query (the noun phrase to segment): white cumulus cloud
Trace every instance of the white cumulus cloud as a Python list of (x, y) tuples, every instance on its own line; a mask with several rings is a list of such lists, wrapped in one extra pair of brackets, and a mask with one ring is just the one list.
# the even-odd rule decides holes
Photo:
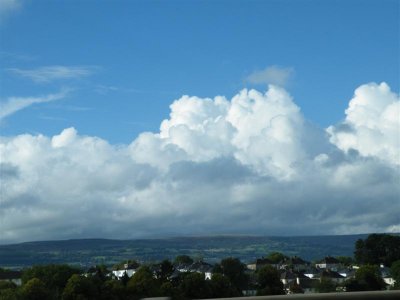
[[(330, 134), (307, 121), (288, 93), (278, 86), (270, 86), (265, 93), (254, 90), (242, 90), (231, 99), (220, 96), (209, 98), (184, 96), (172, 102), (169, 118), (161, 122), (159, 133), (144, 132), (128, 145), (113, 145), (97, 137), (80, 135), (76, 129), (68, 128), (53, 137), (29, 134), (0, 138), (1, 202), (2, 242), (61, 238), (98, 237), (129, 238), (154, 234), (201, 234), (224, 233), (298, 234), (356, 233), (364, 231), (394, 231), (398, 229), (400, 204), (399, 169), (388, 137), (385, 148), (367, 151), (363, 140), (345, 147), (340, 142), (340, 132), (350, 132), (358, 139), (360, 128), (368, 127), (385, 137), (398, 132), (398, 121), (387, 108), (398, 103), (398, 97), (384, 84), (369, 84), (358, 88), (349, 105), (344, 123), (329, 128)], [(357, 116), (361, 111), (369, 111), (369, 121)], [(367, 137), (372, 140), (377, 134), (372, 134)]]
[(328, 130), (331, 136), (330, 140), (339, 148), (345, 151), (354, 150), (358, 151), (362, 156), (372, 156), (381, 158), (395, 164), (400, 165), (400, 100), (399, 96), (392, 92), (389, 86), (385, 83), (378, 84), (374, 83), (363, 85), (356, 89), (353, 99), (350, 100), (349, 105), (345, 112), (346, 116), (344, 122), (338, 125), (329, 127)]

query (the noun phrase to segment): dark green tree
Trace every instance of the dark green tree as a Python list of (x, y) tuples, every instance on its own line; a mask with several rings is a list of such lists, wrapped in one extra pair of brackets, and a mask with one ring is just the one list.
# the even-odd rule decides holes
[(159, 281), (155, 279), (152, 272), (149, 267), (145, 266), (141, 266), (130, 279), (127, 284), (127, 291), (130, 296), (134, 299), (139, 299), (147, 297), (155, 297), (160, 296), (160, 285)]
[(170, 297), (177, 298), (175, 297), (176, 289), (172, 282), (167, 281), (162, 283), (160, 289), (161, 291), (161, 295), (164, 297)]
[(236, 297), (241, 296), (241, 294), (237, 289), (230, 281), (227, 277), (221, 274), (215, 273), (212, 277), (209, 283), (210, 283), (211, 297), (214, 298), (225, 298)]
[(295, 283), (291, 285), (289, 289), (292, 294), (304, 294), (304, 291), (302, 287), (296, 283)]
[(396, 260), (398, 261), (393, 262), (390, 270), (392, 278), (396, 281), (395, 282), (394, 288), (396, 289), (400, 289), (400, 260)]
[(55, 297), (59, 298), (69, 279), (73, 274), (79, 274), (81, 270), (74, 268), (67, 265), (58, 265), (50, 264), (52, 265), (38, 266), (34, 266), (23, 271), (22, 276), (22, 282), (27, 283), (30, 279), (37, 278), (42, 282), (45, 286)]
[(174, 268), (172, 264), (169, 260), (164, 260), (160, 263), (160, 267), (158, 272), (157, 273), (157, 277), (163, 281), (166, 281), (171, 275), (174, 271)]
[(175, 258), (174, 263), (176, 265), (184, 264), (189, 265), (193, 263), (193, 259), (187, 255), (180, 255)]
[(211, 295), (211, 289), (209, 281), (205, 280), (204, 274), (193, 272), (194, 273), (189, 273), (184, 276), (181, 283), (180, 282), (179, 289), (180, 293), (184, 298), (189, 299), (196, 299), (209, 298)]
[(257, 296), (266, 295), (281, 295), (285, 294), (283, 284), (280, 280), (280, 275), (278, 271), (273, 267), (268, 264), (260, 269), (257, 273), (258, 285)]
[(129, 260), (122, 261), (112, 266), (114, 267), (111, 267), (115, 270), (120, 270), (125, 269), (125, 266), (128, 265), (130, 267), (135, 269), (140, 267), (140, 265), (138, 261), (133, 259)]
[(94, 277), (103, 282), (107, 280), (107, 275), (109, 272), (109, 271), (105, 265), (98, 265), (95, 267), (95, 271), (92, 277)]
[(16, 289), (17, 287), (18, 286), (14, 283), (9, 281), (0, 281), (0, 290), (9, 289)]
[(357, 270), (355, 274), (355, 278), (345, 282), (346, 291), (367, 291), (380, 290), (384, 289), (386, 285), (381, 277), (378, 266), (368, 265), (364, 265)]
[(16, 300), (20, 298), (19, 291), (17, 288), (16, 284), (12, 283), (14, 282), (4, 281), (0, 281), (0, 299), (3, 300)]
[(108, 280), (103, 283), (103, 284), (101, 288), (100, 297), (100, 299), (109, 300), (122, 300), (126, 298), (126, 290), (124, 285), (118, 280)]
[(246, 267), (239, 259), (230, 257), (231, 258), (226, 258), (222, 260), (221, 261), (219, 265), (220, 266), (215, 266), (214, 269), (220, 269), (220, 273), (227, 277), (236, 289), (241, 292), (243, 288), (247, 286), (248, 281), (248, 277), (246, 273), (245, 274), (246, 268)]
[(324, 277), (322, 277), (321, 280), (315, 283), (314, 288), (317, 293), (326, 293), (335, 292), (336, 290), (336, 285), (331, 279)]
[(364, 240), (358, 239), (355, 245), (355, 250), (354, 255), (357, 263), (362, 264), (378, 265), (382, 263), (389, 267), (390, 267), (393, 262), (400, 259), (400, 236), (396, 236), (388, 234), (371, 234)]
[(339, 262), (343, 265), (346, 266), (350, 266), (354, 263), (354, 259), (352, 257), (346, 256), (340, 256), (336, 257)]
[(75, 274), (70, 277), (62, 294), (62, 300), (77, 300), (86, 299), (91, 300), (91, 299), (95, 300), (100, 298), (100, 287), (95, 284), (92, 279), (76, 274)]
[(21, 291), (22, 299), (27, 300), (46, 300), (51, 299), (51, 295), (49, 291), (45, 285), (40, 279), (36, 278), (32, 278), (24, 284)]
[(280, 262), (286, 260), (284, 259), (288, 259), (289, 258), (280, 252), (272, 252), (266, 257), (274, 263), (276, 264)]

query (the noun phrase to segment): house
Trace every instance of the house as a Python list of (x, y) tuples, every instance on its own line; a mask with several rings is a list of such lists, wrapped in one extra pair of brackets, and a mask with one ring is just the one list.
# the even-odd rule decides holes
[(177, 278), (179, 275), (179, 273), (194, 272), (203, 273), (205, 276), (205, 280), (209, 280), (213, 277), (212, 276), (213, 265), (210, 264), (203, 261), (198, 261), (191, 264), (180, 264), (175, 266), (175, 271), (172, 276), (172, 278)]
[(124, 264), (123, 268), (114, 270), (112, 272), (115, 277), (119, 280), (126, 274), (129, 278), (133, 276), (135, 274), (137, 266), (135, 265), (128, 264)]
[(6, 281), (11, 282), (17, 285), (17, 286), (21, 286), (22, 282), (21, 278), (22, 274), (22, 272), (21, 271), (9, 270), (1, 270), (0, 275), (0, 281)]
[(316, 292), (315, 291), (315, 286), (317, 281), (318, 281), (317, 279), (313, 279), (306, 277), (304, 278), (298, 278), (298, 280), (297, 284), (303, 289), (304, 293), (304, 294), (308, 294)]
[(97, 268), (95, 267), (90, 267), (86, 270), (87, 271), (83, 273), (83, 276), (87, 277), (91, 276), (95, 276), (97, 273)]
[(280, 279), (283, 284), (285, 289), (287, 293), (290, 293), (290, 289), (295, 285), (299, 286), (303, 289), (305, 293), (311, 293), (313, 290), (314, 285), (312, 284), (317, 280), (307, 277), (304, 273), (295, 271), (285, 270), (286, 271), (282, 271)]
[(353, 278), (355, 275), (355, 270), (351, 268), (341, 268), (343, 269), (338, 269), (337, 272), (341, 275), (347, 279)]
[(209, 281), (212, 277), (212, 273), (213, 267), (212, 265), (202, 261), (197, 261), (199, 262), (194, 262), (193, 264), (189, 266), (188, 271), (190, 272), (194, 272), (203, 273), (205, 276), (206, 281), (208, 279)]
[(340, 265), (340, 261), (333, 257), (329, 256), (326, 257), (317, 263), (316, 264), (315, 266), (320, 269), (330, 269), (336, 271), (340, 268), (341, 264)]
[(395, 283), (395, 281), (391, 275), (390, 269), (381, 264), (379, 269), (381, 277), (383, 280), (388, 286), (388, 288), (393, 287)]
[(296, 282), (297, 274), (296, 274), (289, 270), (283, 270), (281, 273), (280, 279), (282, 283), (283, 283), (285, 287), (288, 287), (292, 282)]
[(306, 270), (309, 265), (309, 262), (306, 261), (299, 257), (295, 256), (285, 260), (281, 265), (281, 268), (290, 268), (293, 270), (299, 271)]
[(303, 271), (303, 273), (304, 275), (309, 278), (312, 279), (316, 277), (320, 274), (320, 270), (317, 269), (313, 267), (310, 267)]
[(247, 264), (247, 268), (250, 270), (256, 271), (267, 265), (271, 265), (276, 268), (277, 268), (278, 264), (273, 263), (272, 261), (267, 258), (262, 258), (258, 259), (255, 259), (257, 260), (249, 264)]
[(337, 272), (329, 269), (326, 269), (321, 272), (319, 277), (321, 281), (322, 277), (323, 278), (329, 279), (336, 284), (340, 284), (344, 282), (346, 279), (345, 277), (341, 275)]
[(191, 264), (176, 264), (178, 265), (174, 265), (175, 270), (176, 270), (180, 272), (188, 272), (189, 270), (189, 268)]

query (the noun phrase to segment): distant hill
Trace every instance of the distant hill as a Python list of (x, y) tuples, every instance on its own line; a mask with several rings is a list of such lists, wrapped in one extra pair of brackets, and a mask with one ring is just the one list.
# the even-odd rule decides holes
[(245, 262), (264, 256), (273, 251), (278, 251), (290, 256), (298, 255), (307, 260), (315, 260), (328, 255), (335, 256), (353, 256), (355, 240), (367, 238), (367, 234), (361, 235), (311, 236), (281, 237), (251, 236), (228, 236), (194, 237), (184, 237), (157, 239), (120, 240), (102, 239), (85, 239), (50, 241), (30, 242), (0, 246), (0, 267), (10, 267), (19, 268), (37, 264), (64, 263), (79, 265), (83, 267), (102, 263), (109, 265), (128, 259), (135, 259), (141, 261), (156, 261), (167, 258), (172, 259), (178, 255), (185, 254), (211, 262), (217, 262), (222, 258), (231, 256), (239, 258)]

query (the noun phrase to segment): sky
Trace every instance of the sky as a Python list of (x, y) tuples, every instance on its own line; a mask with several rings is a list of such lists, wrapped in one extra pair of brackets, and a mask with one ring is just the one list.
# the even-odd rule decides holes
[(65, 1), (0, 0), (0, 243), (90, 237), (123, 238), (188, 235), (233, 234), (288, 235), (343, 234), (400, 231), (400, 43), (400, 5), (398, 1), (387, 0), (211, 1)]

